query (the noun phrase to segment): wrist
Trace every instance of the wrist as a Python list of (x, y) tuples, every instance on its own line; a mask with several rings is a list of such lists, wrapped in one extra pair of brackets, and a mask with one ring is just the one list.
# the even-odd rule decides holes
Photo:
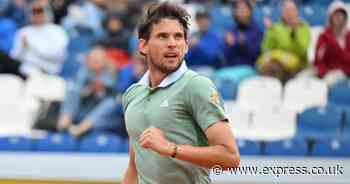
[(167, 156), (175, 158), (176, 156), (178, 151), (178, 147), (176, 143), (170, 142), (168, 144), (168, 151), (169, 149)]

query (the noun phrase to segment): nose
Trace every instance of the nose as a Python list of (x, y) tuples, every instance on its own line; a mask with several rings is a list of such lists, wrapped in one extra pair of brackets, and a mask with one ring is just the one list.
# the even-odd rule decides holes
[(170, 37), (168, 41), (168, 47), (171, 48), (175, 48), (177, 43), (176, 44), (176, 39), (174, 37)]

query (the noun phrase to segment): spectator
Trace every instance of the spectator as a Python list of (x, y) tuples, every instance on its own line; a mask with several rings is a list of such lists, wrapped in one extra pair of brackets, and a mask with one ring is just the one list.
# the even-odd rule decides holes
[(32, 4), (30, 14), (31, 24), (20, 29), (16, 34), (15, 38), (14, 47), (11, 51), (11, 56), (16, 59), (22, 62), (19, 69), (21, 74), (27, 75), (34, 71), (40, 71), (45, 73), (54, 74), (58, 74), (61, 70), (63, 64), (65, 60), (66, 53), (66, 49), (68, 42), (68, 38), (64, 30), (59, 26), (51, 23), (51, 12), (49, 7), (41, 4), (38, 0)]
[[(265, 34), (262, 45), (263, 56), (260, 57), (257, 62), (257, 67), (260, 73), (268, 75), (268, 71), (274, 71), (274, 69), (281, 69), (277, 73), (283, 74), (278, 77), (283, 81), (285, 81), (292, 77), (301, 70), (306, 67), (307, 63), (307, 51), (310, 41), (310, 29), (308, 24), (302, 21), (299, 16), (299, 12), (296, 3), (292, 0), (284, 0), (282, 4), (282, 15), (281, 20), (269, 28)], [(269, 57), (273, 55), (273, 57)]]
[(75, 1), (69, 0), (53, 0), (49, 2), (52, 8), (53, 12), (54, 18), (53, 22), (56, 24), (61, 24), (62, 21), (64, 17), (66, 17), (68, 13), (68, 8), (70, 4), (74, 2)]
[[(79, 71), (75, 80), (69, 82), (66, 96), (63, 102), (58, 124), (57, 129), (61, 131), (68, 129), (71, 134), (77, 137), (92, 129), (101, 130), (105, 130), (114, 126), (113, 122), (117, 122), (117, 117), (112, 120), (110, 116), (105, 116), (105, 112), (104, 107), (109, 106), (108, 102), (106, 106), (105, 100), (109, 98), (113, 98), (115, 94), (113, 88), (115, 85), (115, 73), (109, 66), (104, 49), (100, 47), (95, 47), (90, 51), (85, 64)], [(76, 126), (72, 124), (77, 123)]]
[(130, 34), (129, 30), (125, 28), (124, 19), (123, 15), (120, 13), (114, 12), (116, 13), (110, 13), (107, 17), (103, 24), (105, 29), (106, 34), (104, 38), (103, 38), (101, 42), (104, 47), (109, 48), (116, 48), (121, 49), (125, 52), (128, 52), (129, 46), (129, 42)]
[(226, 66), (242, 65), (247, 65), (254, 66), (260, 51), (260, 47), (263, 35), (262, 31), (252, 16), (253, 6), (250, 0), (237, 0), (234, 4), (234, 17), (236, 24), (234, 28), (230, 32), (226, 33), (225, 40), (225, 50)]
[(79, 36), (79, 32), (82, 28), (82, 30), (87, 30), (92, 32), (93, 39), (97, 40), (103, 37), (103, 31), (102, 22), (105, 18), (106, 14), (105, 11), (106, 7), (105, 6), (106, 0), (90, 0), (92, 1), (77, 0), (77, 3), (71, 4), (68, 8), (68, 15), (62, 20), (63, 25), (68, 32), (71, 37)]
[(196, 70), (200, 70), (200, 68), (204, 67), (208, 67), (217, 68), (221, 66), (222, 58), (221, 48), (222, 48), (221, 44), (220, 39), (215, 33), (209, 30), (211, 17), (210, 17), (209, 12), (203, 10), (199, 10), (195, 16), (196, 22), (198, 26), (198, 31), (192, 34), (189, 39), (189, 51), (186, 57), (188, 66)]
[(117, 87), (116, 91), (117, 91), (121, 94), (125, 92), (128, 87), (134, 83), (137, 83), (141, 78), (147, 69), (147, 66), (145, 62), (141, 57), (140, 55), (136, 54), (131, 64), (130, 64), (119, 72), (118, 77)]
[(330, 6), (328, 12), (328, 24), (325, 28), (324, 32), (319, 36), (316, 48), (315, 63), (319, 76), (328, 78), (331, 74), (340, 73), (347, 76), (350, 76), (350, 32), (347, 27), (348, 14), (346, 11), (344, 3), (340, 1), (334, 1)]

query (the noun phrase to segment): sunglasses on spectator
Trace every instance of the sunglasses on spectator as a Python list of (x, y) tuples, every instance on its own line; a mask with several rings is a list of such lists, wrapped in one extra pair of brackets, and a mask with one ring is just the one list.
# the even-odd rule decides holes
[(42, 8), (33, 8), (32, 11), (33, 14), (40, 14), (44, 12), (44, 9)]

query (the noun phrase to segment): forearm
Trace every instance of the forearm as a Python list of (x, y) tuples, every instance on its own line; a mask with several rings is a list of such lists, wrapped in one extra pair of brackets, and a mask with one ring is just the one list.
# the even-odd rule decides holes
[(125, 173), (123, 178), (121, 184), (136, 184), (138, 183), (137, 179), (137, 175), (136, 170), (134, 170), (131, 168), (129, 166)]
[(201, 167), (210, 168), (216, 165), (220, 165), (224, 168), (232, 167), (236, 167), (238, 166), (240, 161), (239, 154), (238, 152), (223, 145), (219, 145), (203, 147), (197, 147), (189, 145), (178, 145), (178, 149), (177, 151), (176, 158), (185, 161), (201, 166)]

